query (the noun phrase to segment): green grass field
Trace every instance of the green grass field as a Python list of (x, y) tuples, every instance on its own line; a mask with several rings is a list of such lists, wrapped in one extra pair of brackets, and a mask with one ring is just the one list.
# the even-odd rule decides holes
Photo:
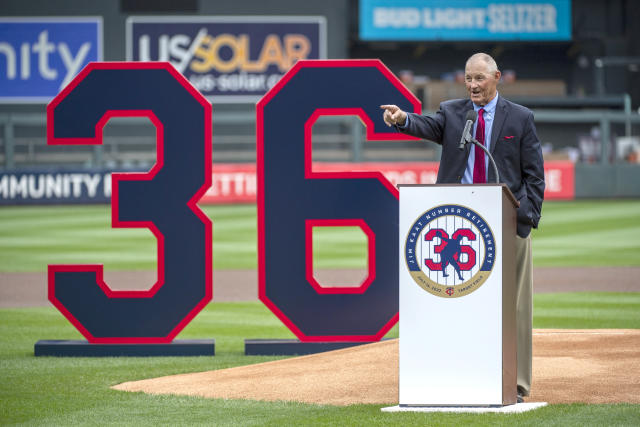
[[(554, 405), (520, 415), (388, 414), (380, 412), (380, 405), (359, 405), (338, 407), (281, 402), (274, 403), (151, 395), (113, 391), (108, 388), (120, 382), (180, 373), (219, 369), (276, 359), (243, 355), (243, 339), (248, 338), (287, 338), (293, 336), (286, 327), (260, 303), (211, 303), (177, 338), (216, 338), (216, 357), (159, 358), (35, 358), (32, 345), (39, 339), (82, 339), (74, 327), (54, 308), (0, 309), (0, 425), (110, 425), (183, 425), (187, 424), (234, 425), (540, 425), (548, 426), (621, 425), (640, 425), (640, 405)], [(109, 209), (104, 206), (79, 206), (75, 207), (22, 207), (0, 208), (0, 272), (44, 271), (48, 263), (104, 263), (106, 269), (119, 270), (155, 269), (155, 241), (147, 230), (111, 230)], [(534, 264), (540, 266), (583, 266), (640, 265), (640, 200), (586, 201), (545, 203), (541, 227), (534, 235)], [(572, 293), (534, 295), (534, 328), (640, 328), (640, 293)], [(254, 205), (203, 207), (214, 222), (214, 269), (252, 269), (256, 267), (256, 209)], [(332, 256), (339, 259), (343, 266), (358, 266), (361, 261), (361, 235), (338, 233), (346, 245), (353, 245), (353, 262), (345, 262), (351, 255), (342, 253), (337, 256), (330, 250), (320, 250), (323, 265), (333, 266)], [(333, 245), (325, 234), (318, 243)], [(397, 337), (397, 327), (389, 332), (388, 337)]]
[(640, 266), (640, 200), (612, 200), (557, 202), (544, 202), (543, 207), (542, 219), (538, 230), (533, 231), (534, 266)]
[[(287, 338), (293, 336), (261, 303), (211, 303), (177, 338), (216, 338), (216, 357), (156, 358), (50, 358), (33, 356), (33, 344), (40, 339), (81, 339), (80, 334), (54, 308), (0, 309), (0, 374), (3, 381), (0, 385), (0, 424), (59, 425), (84, 424), (174, 425), (197, 424), (230, 425), (533, 425), (581, 426), (586, 425), (636, 425), (640, 417), (640, 405), (556, 405), (520, 415), (383, 414), (379, 410), (383, 405), (359, 405), (344, 407), (279, 402), (274, 403), (167, 396), (154, 396), (110, 390), (110, 386), (126, 381), (183, 373), (219, 369), (276, 359), (272, 357), (243, 356), (243, 342), (244, 338)], [(553, 299), (536, 294), (534, 327), (573, 328), (584, 324), (591, 328), (640, 328), (640, 294), (587, 293), (583, 294), (554, 294)], [(397, 326), (387, 336), (397, 337)]]
[[(150, 231), (143, 229), (111, 229), (110, 207), (103, 205), (93, 206), (17, 207), (0, 207), (0, 272), (45, 271), (47, 264), (82, 263), (100, 263), (105, 265), (105, 270), (152, 270), (156, 268), (156, 242)], [(539, 229), (533, 232), (534, 266), (632, 266), (640, 263), (640, 200), (599, 200), (595, 201), (546, 202), (543, 207), (543, 216)], [(255, 205), (235, 205), (231, 206), (204, 206), (203, 210), (213, 220), (213, 269), (255, 269), (257, 265), (257, 229)], [(318, 235), (318, 265), (324, 268), (361, 268), (365, 244), (359, 229), (340, 227)]]

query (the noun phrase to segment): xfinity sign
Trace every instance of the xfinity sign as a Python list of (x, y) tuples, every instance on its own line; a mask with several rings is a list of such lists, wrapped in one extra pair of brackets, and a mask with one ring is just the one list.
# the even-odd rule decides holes
[(392, 2), (380, 0), (360, 0), (360, 38), (364, 40), (527, 40), (531, 41), (554, 40), (571, 40), (571, 0), (501, 0), (485, 1), (435, 0), (427, 2), (419, 0), (400, 0)]
[(92, 61), (102, 61), (102, 17), (62, 18), (6, 18), (0, 18), (0, 102), (9, 103), (21, 103), (25, 102), (46, 103), (59, 93), (85, 65)]

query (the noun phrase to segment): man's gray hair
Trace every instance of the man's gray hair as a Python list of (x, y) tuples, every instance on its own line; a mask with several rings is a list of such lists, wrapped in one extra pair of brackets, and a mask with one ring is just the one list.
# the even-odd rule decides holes
[(489, 55), (485, 53), (480, 52), (472, 55), (466, 62), (465, 66), (471, 62), (477, 60), (481, 60), (486, 63), (488, 67), (488, 71), (494, 73), (492, 72), (498, 71), (498, 67), (496, 61)]

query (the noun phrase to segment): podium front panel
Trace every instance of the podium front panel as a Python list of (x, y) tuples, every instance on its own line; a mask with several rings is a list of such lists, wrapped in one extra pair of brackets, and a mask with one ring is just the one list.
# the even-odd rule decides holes
[(502, 242), (503, 190), (501, 186), (483, 186), (469, 185), (435, 186), (400, 186), (399, 244), (400, 248), (399, 295), (400, 320), (399, 325), (399, 405), (500, 405), (504, 403), (503, 388), (503, 289)]

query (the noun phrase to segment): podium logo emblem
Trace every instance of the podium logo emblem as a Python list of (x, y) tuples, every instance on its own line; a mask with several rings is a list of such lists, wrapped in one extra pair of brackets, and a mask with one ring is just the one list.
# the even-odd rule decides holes
[(477, 290), (490, 276), (496, 257), (496, 251), (493, 233), (487, 222), (475, 211), (460, 205), (441, 205), (433, 208), (423, 213), (413, 224), (407, 235), (404, 247), (406, 265), (413, 279), (421, 288), (434, 295), (445, 298), (453, 298), (465, 296)]

